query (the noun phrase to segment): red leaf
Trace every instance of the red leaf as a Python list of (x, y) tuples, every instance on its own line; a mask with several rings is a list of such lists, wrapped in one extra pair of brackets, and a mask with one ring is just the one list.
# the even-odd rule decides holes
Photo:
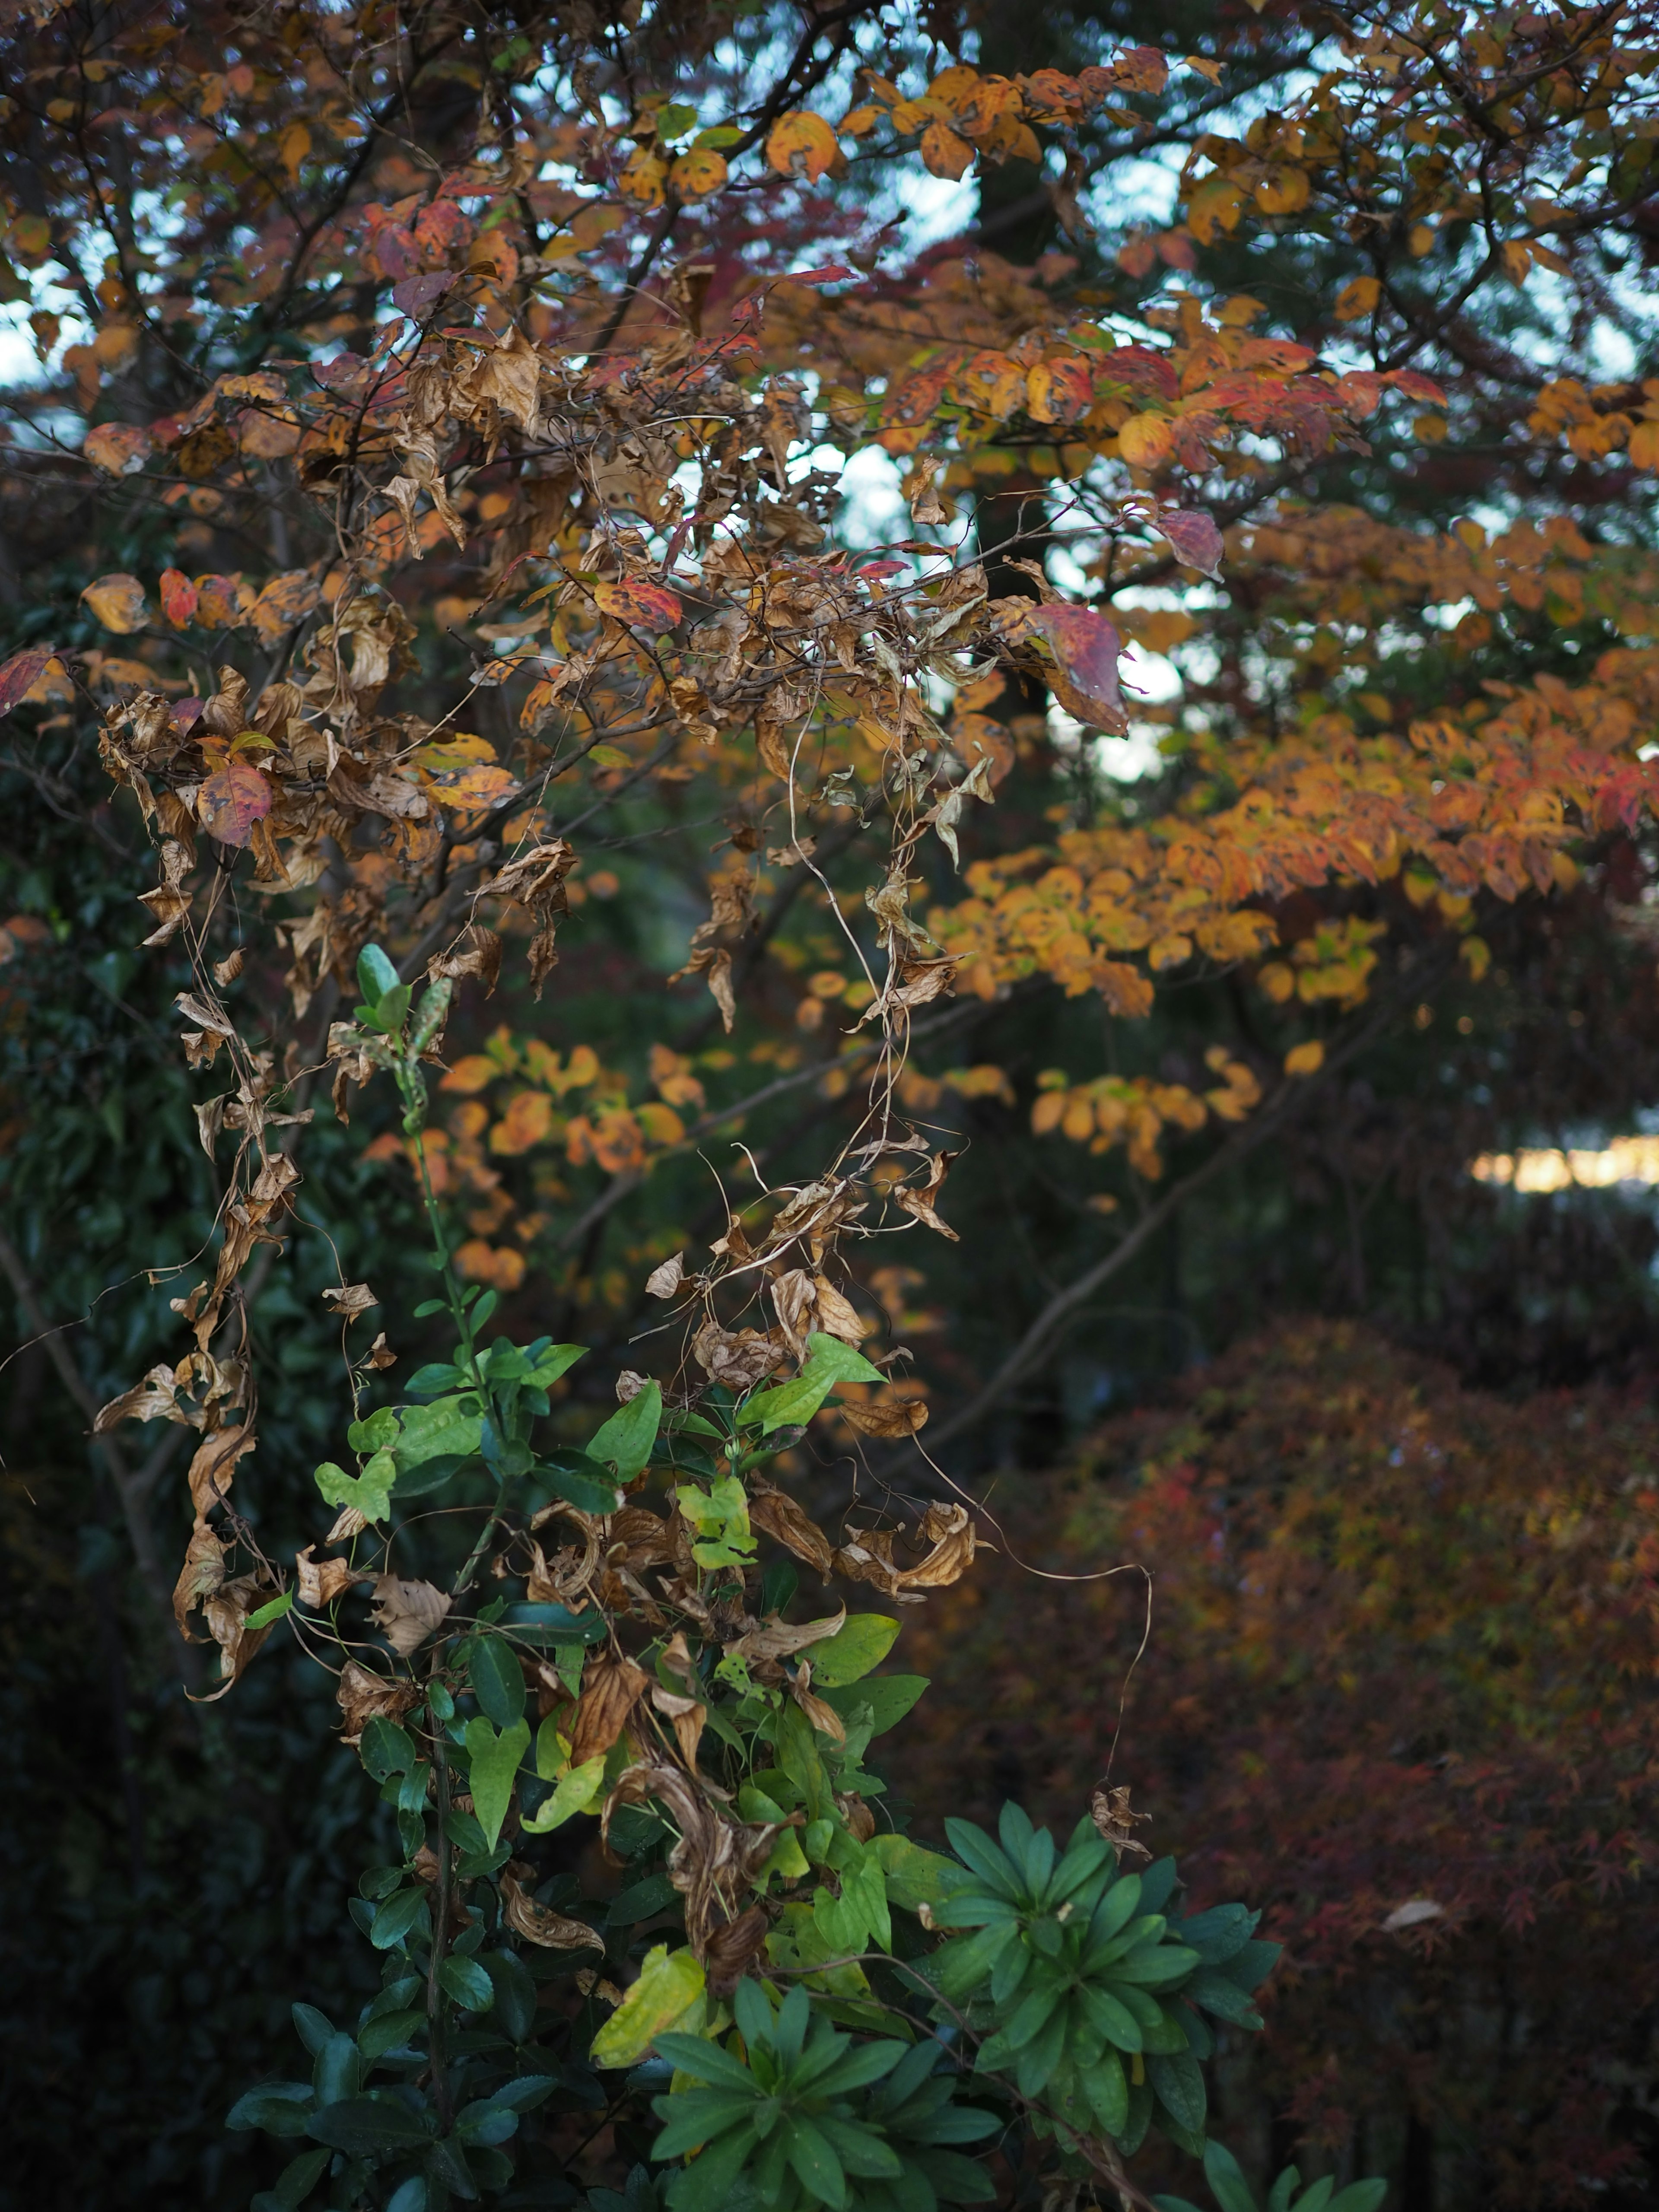
[(51, 647), (38, 647), (18, 653), (0, 666), (0, 718), (9, 714), (12, 708), (21, 702), (40, 678), (52, 656)]
[(1060, 605), (1037, 608), (1026, 618), (1028, 628), (1040, 633), (1048, 642), (1058, 667), (1050, 685), (1066, 710), (1088, 725), (1121, 732), (1127, 727), (1116, 672), (1121, 641), (1113, 624), (1091, 608)]
[(1410, 370), (1402, 370), (1389, 373), (1389, 380), (1407, 397), (1421, 401), (1445, 405), (1447, 402), (1443, 390), (1435, 380), (1419, 372)]
[(198, 816), (211, 836), (222, 844), (244, 848), (249, 842), (255, 823), (270, 812), (272, 802), (271, 787), (262, 774), (246, 762), (233, 760), (201, 786), (197, 802)]
[(162, 611), (167, 620), (174, 627), (184, 628), (191, 623), (196, 616), (198, 596), (198, 587), (181, 571), (170, 568), (162, 572), (158, 585)]
[(594, 587), (594, 600), (603, 612), (625, 623), (659, 632), (672, 629), (680, 619), (683, 604), (674, 593), (661, 586), (634, 580), (600, 583)]
[(831, 264), (799, 271), (789, 271), (785, 281), (799, 284), (822, 284), (853, 279), (858, 274), (854, 269), (838, 264)]
[(1165, 510), (1157, 517), (1155, 527), (1164, 536), (1182, 564), (1212, 578), (1220, 578), (1220, 561), (1224, 548), (1221, 532), (1207, 510)]

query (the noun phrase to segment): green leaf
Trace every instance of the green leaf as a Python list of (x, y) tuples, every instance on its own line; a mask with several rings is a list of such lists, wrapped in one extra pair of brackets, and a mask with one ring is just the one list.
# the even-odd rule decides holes
[(431, 2139), (419, 2116), (400, 2102), (368, 2097), (339, 2101), (313, 2116), (307, 2130), (317, 2140), (354, 2157), (369, 2157), (410, 2146), (425, 2146)]
[(593, 2066), (608, 2069), (632, 2067), (647, 2052), (657, 2034), (677, 2027), (695, 2007), (701, 2008), (706, 1988), (704, 1968), (688, 1948), (670, 1953), (665, 1944), (648, 1951), (638, 1978), (595, 2037), (589, 2056)]
[(805, 1424), (813, 1417), (838, 1382), (853, 1380), (878, 1382), (884, 1379), (879, 1370), (853, 1347), (833, 1337), (816, 1333), (808, 1339), (809, 1358), (798, 1377), (750, 1398), (736, 1415), (740, 1428), (759, 1425), (765, 1434), (782, 1426)]
[(409, 1773), (416, 1763), (416, 1747), (405, 1729), (380, 1715), (374, 1715), (365, 1723), (358, 1750), (362, 1765), (373, 1778), (382, 1782), (393, 1773)]
[(482, 1439), (482, 1419), (459, 1413), (454, 1400), (406, 1408), (402, 1431), (391, 1449), (398, 1474), (400, 1496), (422, 1495), (437, 1487), (469, 1460), (479, 1455)]
[(528, 1723), (521, 1719), (499, 1732), (488, 1718), (478, 1717), (468, 1722), (465, 1736), (470, 1765), (470, 1786), (476, 1815), (491, 1850), (497, 1841), (511, 1803), (514, 1780), (532, 1741)]
[(607, 1463), (574, 1449), (553, 1449), (538, 1464), (539, 1469), (556, 1493), (581, 1511), (595, 1515), (610, 1514), (617, 1510), (618, 1496), (617, 1480)]
[(471, 2012), (483, 2013), (490, 2009), (495, 2001), (495, 1985), (491, 1977), (477, 1959), (450, 1955), (439, 1966), (439, 1978), (445, 1990), (454, 2001)]
[(294, 1593), (290, 1590), (271, 1600), (248, 1616), (244, 1625), (246, 1631), (252, 1632), (266, 1627), (291, 1611), (294, 1601)]
[[(1206, 2109), (1206, 2090), (1201, 2070), (1189, 2053), (1175, 2056), (1149, 2056), (1145, 2062), (1148, 2078), (1160, 2102), (1178, 2124), (1197, 2136), (1202, 2135)], [(1224, 2212), (1232, 2211), (1224, 2202)]]
[(666, 1873), (655, 1873), (621, 1893), (610, 1905), (606, 1917), (607, 1927), (633, 1925), (677, 1902), (679, 1893)]
[(536, 1983), (523, 1962), (511, 1952), (501, 1951), (489, 1954), (480, 1961), (494, 1985), (495, 2021), (514, 2043), (523, 2043), (531, 2036), (536, 2023), (538, 1993)]
[(866, 1848), (876, 1856), (883, 1870), (889, 1901), (915, 1913), (923, 1903), (935, 1906), (969, 1880), (963, 1869), (952, 1861), (897, 1834), (886, 1833), (875, 1836)]
[(366, 2063), (372, 2063), (390, 2051), (404, 2047), (414, 2036), (426, 2029), (428, 2019), (424, 2010), (399, 2009), (376, 2016), (366, 2022), (356, 2038), (359, 2050)]
[(623, 1481), (629, 1480), (647, 1465), (659, 1431), (662, 1410), (661, 1390), (659, 1382), (652, 1380), (605, 1422), (590, 1441), (586, 1448), (589, 1457), (611, 1463)]
[(840, 2161), (823, 2134), (804, 2114), (794, 2113), (779, 2124), (787, 2131), (787, 2161), (808, 2192), (818, 2202), (838, 2212), (847, 2201), (846, 2178)]
[(537, 1645), (592, 1644), (605, 1641), (608, 1633), (605, 1614), (595, 1608), (580, 1615), (556, 1603), (526, 1602), (510, 1607), (500, 1624), (520, 1641)]
[(695, 1485), (677, 1486), (674, 1496), (683, 1516), (698, 1531), (701, 1540), (692, 1544), (692, 1556), (698, 1565), (707, 1569), (746, 1565), (752, 1560), (757, 1543), (750, 1525), (747, 1492), (738, 1476), (730, 1473), (714, 1482), (707, 1492)]
[(299, 2136), (307, 2132), (308, 2118), (314, 2106), (314, 2092), (310, 2083), (277, 2083), (264, 2085), (243, 2095), (233, 2106), (226, 2120), (227, 2128), (240, 2131), (257, 2129), (278, 2136)]
[(551, 1717), (542, 1723), (538, 1736), (538, 1771), (542, 1779), (556, 1779), (553, 1794), (522, 1822), (526, 1833), (544, 1834), (552, 1832), (576, 1814), (591, 1809), (604, 1794), (606, 1757), (602, 1753), (560, 1774), (556, 1771), (562, 1758), (554, 1741), (555, 1723)]
[(526, 1700), (525, 1681), (518, 1662), (508, 1646), (499, 1638), (485, 1636), (471, 1639), (468, 1648), (468, 1672), (471, 1687), (483, 1712), (501, 1729), (509, 1729), (524, 1713)]
[(325, 1502), (337, 1508), (351, 1508), (362, 1513), (368, 1522), (382, 1522), (388, 1517), (391, 1495), (396, 1480), (396, 1468), (392, 1454), (384, 1450), (374, 1453), (358, 1477), (352, 1477), (334, 1462), (324, 1462), (315, 1469), (315, 1484)]
[(1369, 2178), (1350, 2185), (1333, 2197), (1325, 2209), (1325, 2212), (1377, 2212), (1387, 2194), (1387, 2184), (1382, 2179)]
[(884, 1659), (898, 1636), (901, 1623), (896, 1619), (877, 1613), (852, 1616), (835, 1635), (811, 1647), (811, 1655), (814, 1688), (823, 1685), (834, 1688), (858, 1681)]
[(725, 150), (741, 143), (744, 133), (734, 125), (717, 125), (706, 128), (698, 133), (692, 143), (697, 149)]
[(1206, 2179), (1223, 2212), (1255, 2212), (1255, 2200), (1234, 2154), (1218, 2142), (1209, 2142), (1203, 2154)]
[(818, 1678), (817, 1653), (813, 1652), (813, 1687), (845, 1721), (850, 1722), (862, 1708), (870, 1713), (870, 1733), (872, 1737), (886, 1733), (911, 1711), (928, 1686), (928, 1679), (912, 1675), (893, 1675), (844, 1686), (823, 1685)]
[(377, 1908), (370, 1930), (370, 1942), (378, 1949), (389, 1949), (402, 1942), (426, 1912), (428, 1897), (424, 1887), (411, 1887), (402, 1890)]
[(289, 2163), (278, 2178), (270, 2194), (287, 2212), (302, 2204), (330, 2164), (331, 2154), (325, 2146), (316, 2150), (302, 2154)]
[(356, 971), (359, 987), (368, 1003), (376, 1006), (385, 995), (399, 986), (400, 980), (395, 964), (378, 944), (369, 944), (359, 955)]

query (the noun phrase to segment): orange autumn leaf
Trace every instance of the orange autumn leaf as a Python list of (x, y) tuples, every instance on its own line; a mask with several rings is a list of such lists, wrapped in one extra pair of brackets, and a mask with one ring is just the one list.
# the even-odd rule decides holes
[(770, 167), (781, 175), (802, 177), (816, 184), (840, 157), (835, 132), (823, 118), (809, 111), (797, 111), (783, 115), (774, 125), (768, 137), (766, 150)]
[(679, 622), (683, 604), (674, 592), (663, 586), (630, 579), (615, 582), (602, 582), (593, 586), (593, 599), (602, 611), (626, 623), (658, 631), (670, 630)]
[(121, 572), (101, 577), (82, 589), (81, 596), (104, 629), (119, 634), (131, 633), (143, 626), (146, 613), (143, 587), (136, 577)]
[(243, 760), (233, 759), (203, 784), (197, 799), (198, 812), (205, 830), (221, 843), (239, 848), (248, 845), (256, 823), (270, 813), (273, 799), (272, 785), (260, 771)]

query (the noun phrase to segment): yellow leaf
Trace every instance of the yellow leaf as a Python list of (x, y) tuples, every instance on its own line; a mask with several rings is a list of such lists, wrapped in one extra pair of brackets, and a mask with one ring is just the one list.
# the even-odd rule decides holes
[(1324, 1046), (1319, 1040), (1310, 1040), (1294, 1048), (1285, 1056), (1284, 1067), (1285, 1074), (1293, 1079), (1310, 1076), (1318, 1071), (1324, 1060)]
[(707, 198), (722, 188), (728, 179), (728, 165), (724, 155), (714, 149), (694, 149), (675, 161), (669, 172), (669, 185), (683, 200)]
[(84, 588), (81, 595), (104, 629), (121, 635), (141, 629), (145, 619), (144, 590), (137, 577), (119, 572), (101, 577)]
[(1123, 459), (1133, 466), (1152, 470), (1168, 459), (1175, 443), (1172, 426), (1166, 417), (1149, 412), (1130, 416), (1119, 431), (1119, 448)]
[(1474, 981), (1480, 981), (1490, 968), (1492, 956), (1490, 947), (1480, 935), (1470, 935), (1464, 938), (1459, 946), (1459, 955)]
[(312, 137), (308, 127), (302, 122), (295, 122), (288, 125), (280, 135), (277, 144), (278, 155), (290, 179), (297, 179), (301, 166), (312, 149)]
[(668, 167), (649, 145), (639, 145), (634, 149), (618, 179), (618, 190), (641, 205), (653, 208), (663, 205)]
[(1372, 276), (1362, 276), (1354, 279), (1340, 292), (1336, 299), (1334, 311), (1338, 320), (1345, 322), (1357, 320), (1372, 313), (1377, 306), (1381, 290), (1379, 280)]
[(1310, 181), (1305, 171), (1292, 166), (1274, 166), (1255, 187), (1255, 198), (1260, 208), (1270, 216), (1297, 212), (1307, 204), (1310, 196)]
[(952, 180), (959, 180), (975, 160), (973, 149), (945, 123), (936, 121), (929, 124), (922, 137), (921, 149), (924, 164), (933, 175)]
[(656, 1946), (647, 1954), (638, 1978), (594, 2039), (589, 2053), (592, 2064), (610, 2070), (634, 2066), (647, 2052), (656, 2036), (678, 2027), (696, 2032), (687, 2016), (696, 2007), (700, 2019), (707, 1983), (703, 1968), (689, 1948), (670, 1954), (665, 1945)]
[(838, 126), (840, 133), (857, 137), (866, 135), (878, 122), (882, 110), (866, 103), (851, 110)]
[(1188, 225), (1201, 244), (1213, 243), (1217, 226), (1228, 232), (1237, 226), (1243, 206), (1243, 197), (1238, 187), (1222, 173), (1207, 178), (1192, 195), (1188, 206)]
[(1659, 469), (1659, 421), (1640, 421), (1632, 429), (1628, 447), (1629, 456), (1634, 465), (1645, 469)]
[(815, 184), (840, 157), (834, 131), (823, 118), (809, 111), (797, 111), (782, 116), (773, 128), (767, 143), (768, 162), (778, 174), (800, 176)]

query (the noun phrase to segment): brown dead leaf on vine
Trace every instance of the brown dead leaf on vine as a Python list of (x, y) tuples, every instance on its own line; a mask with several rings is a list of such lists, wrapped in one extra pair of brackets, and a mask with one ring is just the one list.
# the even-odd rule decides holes
[(375, 1580), (372, 1614), (376, 1626), (398, 1656), (408, 1657), (441, 1626), (451, 1609), (452, 1600), (429, 1582), (384, 1575)]
[(885, 1439), (899, 1439), (916, 1434), (926, 1424), (930, 1412), (926, 1401), (917, 1397), (898, 1397), (864, 1403), (838, 1401), (837, 1410), (848, 1425), (860, 1432)]
[(1126, 1856), (1151, 1860), (1152, 1852), (1133, 1837), (1134, 1826), (1150, 1822), (1152, 1815), (1132, 1811), (1130, 1804), (1131, 1790), (1127, 1785), (1096, 1789), (1090, 1801), (1090, 1815), (1099, 1835), (1111, 1844), (1120, 1865)]
[(681, 1837), (668, 1856), (670, 1880), (684, 1898), (688, 1939), (701, 1960), (715, 1929), (729, 1923), (738, 1900), (769, 1855), (780, 1829), (777, 1823), (752, 1826), (732, 1819), (680, 1768), (664, 1763), (635, 1765), (626, 1770), (605, 1801), (601, 1817), (601, 1834), (608, 1847), (611, 1825), (617, 1811), (626, 1805), (657, 1802), (666, 1810)]
[(510, 1926), (526, 1941), (538, 1947), (556, 1950), (605, 1949), (604, 1938), (586, 1923), (561, 1914), (534, 1899), (527, 1886), (542, 1879), (537, 1869), (526, 1863), (512, 1860), (503, 1867), (498, 1878), (504, 1916)]
[(474, 977), (483, 984), (487, 995), (494, 995), (502, 958), (503, 941), (499, 933), (480, 923), (472, 923), (448, 951), (435, 957), (428, 964), (428, 973), (430, 979)]
[(397, 1722), (417, 1700), (422, 1692), (413, 1681), (386, 1679), (354, 1660), (347, 1659), (340, 1677), (336, 1695), (343, 1719), (342, 1739), (346, 1744), (357, 1745), (368, 1720), (376, 1716)]
[(810, 1665), (804, 1662), (799, 1674), (788, 1682), (789, 1692), (794, 1703), (815, 1730), (837, 1742), (844, 1742), (846, 1739), (845, 1725), (838, 1713), (811, 1689)]
[(185, 1425), (201, 1426), (204, 1414), (179, 1401), (175, 1370), (163, 1363), (149, 1369), (142, 1382), (106, 1404), (98, 1413), (94, 1422), (94, 1434), (105, 1434), (125, 1419), (147, 1422), (158, 1417)]
[(199, 1526), (192, 1534), (173, 1595), (173, 1608), (180, 1635), (189, 1641), (198, 1641), (188, 1626), (187, 1616), (223, 1585), (225, 1577), (223, 1562), (228, 1546), (223, 1545), (210, 1528)]
[(766, 1913), (760, 1906), (750, 1906), (731, 1921), (711, 1928), (705, 1939), (702, 1954), (709, 1993), (717, 1997), (730, 1996), (757, 1959), (771, 1924)]
[(796, 1557), (812, 1566), (827, 1581), (836, 1553), (827, 1535), (793, 1498), (779, 1490), (757, 1488), (751, 1494), (750, 1504), (750, 1525), (780, 1542)]
[(774, 1616), (726, 1646), (726, 1656), (736, 1656), (752, 1662), (775, 1661), (790, 1656), (837, 1633), (846, 1622), (846, 1610), (843, 1606), (836, 1615), (803, 1624), (788, 1624)]
[(951, 1241), (960, 1242), (959, 1234), (939, 1217), (933, 1204), (956, 1155), (941, 1152), (932, 1158), (927, 1182), (919, 1189), (905, 1185), (897, 1186), (893, 1194), (896, 1202), (905, 1211)]
[(652, 1686), (651, 1701), (656, 1711), (670, 1722), (680, 1754), (689, 1770), (696, 1771), (701, 1739), (707, 1717), (707, 1706), (693, 1696), (672, 1692), (659, 1683)]
[(210, 1509), (225, 1499), (231, 1486), (234, 1470), (240, 1459), (255, 1448), (257, 1438), (252, 1428), (240, 1425), (220, 1429), (206, 1437), (191, 1459), (187, 1478), (198, 1528), (205, 1525)]
[(295, 1554), (298, 1602), (312, 1610), (322, 1610), (362, 1577), (345, 1560), (335, 1559), (313, 1559), (313, 1546), (309, 1545)]
[(582, 1691), (571, 1723), (571, 1764), (578, 1765), (608, 1751), (616, 1743), (651, 1678), (632, 1661), (624, 1657), (590, 1661), (584, 1673)]
[(350, 1322), (380, 1304), (366, 1283), (336, 1285), (324, 1290), (321, 1294), (331, 1312)]
[(210, 1633), (221, 1648), (221, 1686), (192, 1702), (214, 1702), (228, 1693), (271, 1632), (270, 1626), (251, 1631), (247, 1626), (247, 1618), (273, 1595), (270, 1587), (252, 1575), (226, 1583), (204, 1598), (201, 1609)]

